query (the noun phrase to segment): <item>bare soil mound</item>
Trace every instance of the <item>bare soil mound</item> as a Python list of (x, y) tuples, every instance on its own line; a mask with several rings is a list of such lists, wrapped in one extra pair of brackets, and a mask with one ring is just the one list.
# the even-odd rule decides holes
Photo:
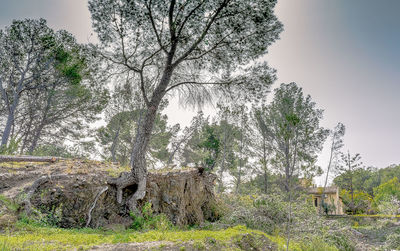
[[(106, 182), (121, 173), (124, 169), (111, 163), (83, 160), (64, 160), (53, 163), (0, 163), (0, 194), (22, 206), (19, 209), (35, 214), (60, 227), (105, 227), (118, 224), (127, 227), (132, 223), (132, 219), (124, 202), (119, 204), (116, 198), (116, 188)], [(213, 219), (214, 194), (213, 189), (215, 176), (208, 173), (201, 173), (196, 169), (183, 169), (174, 171), (159, 170), (154, 172), (149, 172), (145, 198), (139, 204), (140, 208), (147, 202), (152, 203), (154, 213), (165, 213), (172, 223), (179, 225), (190, 224), (198, 224), (207, 219)], [(125, 188), (123, 198), (129, 198), (136, 190), (136, 186)]]

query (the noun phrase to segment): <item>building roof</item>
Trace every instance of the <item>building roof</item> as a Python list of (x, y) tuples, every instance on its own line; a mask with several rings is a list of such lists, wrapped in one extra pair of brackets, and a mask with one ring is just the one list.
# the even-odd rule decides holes
[[(315, 187), (311, 188), (307, 188), (309, 189), (307, 190), (309, 194), (322, 194), (323, 188), (324, 187)], [(325, 194), (336, 194), (338, 188), (334, 186), (330, 187), (326, 187), (325, 190)]]

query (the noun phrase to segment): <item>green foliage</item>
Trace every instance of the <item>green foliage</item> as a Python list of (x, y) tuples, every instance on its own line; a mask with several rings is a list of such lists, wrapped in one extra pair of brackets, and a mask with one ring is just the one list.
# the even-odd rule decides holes
[(42, 145), (36, 148), (32, 153), (32, 155), (37, 156), (54, 156), (66, 158), (70, 158), (77, 157), (77, 155), (73, 152), (66, 146), (61, 145), (57, 145), (45, 144), (47, 145)]
[[(90, 123), (98, 119), (98, 115), (103, 109), (108, 97), (106, 86), (95, 77), (98, 62), (87, 59), (92, 55), (86, 47), (77, 43), (73, 35), (64, 30), (55, 31), (48, 27), (44, 19), (26, 19), (24, 20), (14, 20), (11, 25), (0, 32), (0, 71), (4, 79), (8, 79), (7, 89), (2, 91), (2, 104), (9, 106), (8, 113), (0, 113), (0, 120), (6, 121), (2, 141), (8, 148), (13, 147), (13, 142), (8, 142), (11, 131), (10, 125), (13, 126), (13, 135), (21, 141), (15, 152), (27, 154), (33, 154), (37, 147), (50, 145), (62, 145), (67, 141), (82, 140), (82, 133), (87, 133)], [(26, 69), (23, 74), (15, 69)], [(2, 149), (6, 151), (10, 153), (10, 149)], [(30, 58), (35, 60), (25, 60)]]
[(255, 110), (256, 118), (267, 142), (271, 153), (270, 157), (271, 163), (279, 173), (283, 174), (286, 191), (291, 190), (291, 184), (294, 178), (294, 174), (310, 178), (320, 173), (320, 168), (315, 165), (317, 157), (317, 153), (321, 150), (329, 131), (319, 125), (323, 115), (323, 110), (316, 108), (316, 103), (312, 101), (310, 96), (305, 96), (301, 88), (295, 83), (289, 84), (283, 84), (276, 89), (273, 101), (268, 105)]
[(205, 156), (203, 160), (203, 164), (206, 169), (212, 170), (214, 167), (218, 158), (220, 151), (220, 141), (217, 135), (216, 136), (215, 128), (208, 125), (207, 124), (203, 130), (203, 134), (202, 132), (203, 140), (199, 143), (198, 147), (201, 149), (205, 152)]
[[(233, 224), (243, 224), (250, 228), (258, 229), (270, 234), (278, 233), (280, 234), (286, 226), (288, 220), (289, 204), (283, 197), (281, 194), (270, 194), (267, 196), (231, 195), (223, 197), (227, 208), (227, 214), (222, 218), (222, 222)], [(315, 209), (311, 204), (306, 202), (305, 197), (298, 195), (298, 199), (292, 205), (293, 213), (292, 218), (293, 232), (301, 234), (314, 233), (320, 229), (321, 227), (320, 217), (316, 214)]]
[(236, 226), (221, 230), (194, 230), (184, 231), (175, 229), (173, 230), (152, 230), (145, 232), (139, 232), (131, 230), (117, 231), (107, 231), (100, 229), (63, 229), (45, 226), (46, 227), (31, 223), (18, 222), (10, 232), (6, 232), (0, 233), (0, 248), (5, 247), (5, 250), (63, 250), (88, 249), (96, 245), (116, 243), (162, 241), (168, 241), (176, 243), (189, 242), (199, 242), (206, 243), (210, 236), (222, 245), (228, 245), (235, 236), (246, 234), (259, 235), (269, 237), (262, 232), (255, 230), (250, 230), (243, 226)]
[[(19, 205), (14, 202), (10, 199), (1, 194), (0, 195), (0, 206), (4, 205), (7, 209), (13, 211), (11, 212), (16, 212), (18, 210), (19, 206)], [(1, 213), (0, 215), (1, 217)]]
[(342, 249), (338, 249), (336, 246), (326, 242), (326, 241), (321, 238), (315, 237), (308, 240), (304, 240), (301, 242), (300, 243), (300, 249), (298, 250), (307, 251), (338, 251)]
[(335, 212), (336, 208), (336, 207), (333, 200), (329, 203), (324, 202), (326, 201), (322, 201), (322, 206), (321, 204), (324, 213), (327, 215)]
[(375, 195), (374, 200), (374, 204), (377, 208), (380, 213), (393, 215), (400, 214), (400, 183), (397, 177), (394, 178), (382, 184), (374, 189), (374, 193)]
[(396, 199), (400, 200), (400, 183), (398, 178), (394, 176), (394, 178), (382, 184), (376, 188), (374, 190), (375, 198), (374, 196), (375, 203), (379, 204), (379, 203), (383, 201), (387, 201), (391, 199), (391, 197), (395, 197)]
[(57, 227), (58, 223), (61, 221), (62, 215), (62, 206), (58, 207), (57, 208), (53, 206), (54, 207), (48, 210), (42, 210), (48, 212), (44, 213), (43, 213), (39, 210), (37, 210), (33, 208), (33, 210), (32, 214), (28, 216), (24, 213), (23, 212), (20, 216), (20, 222), (31, 225), (41, 227)]
[(20, 140), (16, 140), (14, 137), (10, 139), (8, 145), (0, 146), (0, 154), (9, 155), (11, 155), (16, 154), (19, 148), (20, 142)]
[[(354, 190), (357, 190), (365, 192), (372, 196), (375, 196), (374, 189), (375, 189), (382, 184), (387, 182), (395, 177), (400, 178), (400, 165), (394, 165), (384, 168), (373, 168), (359, 169), (354, 172), (353, 185)], [(342, 188), (346, 188), (346, 174), (341, 174), (336, 176), (333, 182), (338, 186)]]
[[(113, 161), (118, 161), (122, 165), (128, 165), (130, 160), (132, 147), (132, 142), (134, 142), (136, 134), (138, 131), (138, 123), (145, 114), (145, 110), (141, 109), (131, 111), (126, 111), (120, 112), (112, 116), (108, 121), (107, 125), (102, 127), (97, 130), (96, 140), (100, 145), (102, 149), (102, 154), (105, 159)], [(147, 156), (147, 165), (154, 165), (158, 161), (166, 161), (168, 158), (168, 145), (172, 135), (170, 129), (167, 125), (167, 116), (165, 115), (157, 114), (154, 124), (153, 131), (150, 140)]]
[(137, 216), (133, 213), (131, 212), (130, 214), (133, 220), (133, 222), (131, 228), (135, 230), (152, 230), (165, 231), (171, 229), (172, 229), (173, 226), (165, 214), (161, 214), (155, 215), (153, 213), (152, 204), (148, 202), (146, 202), (143, 207), (142, 210), (142, 214), (141, 216)]
[(357, 190), (353, 192), (353, 199), (354, 201), (352, 205), (351, 196), (351, 192), (345, 189), (340, 190), (340, 195), (345, 206), (350, 210), (354, 210), (355, 215), (356, 214), (360, 214), (372, 212), (373, 210), (372, 206), (373, 200), (372, 196), (362, 191)]
[(333, 244), (338, 250), (343, 251), (353, 251), (355, 250), (354, 245), (349, 239), (347, 235), (341, 232), (334, 232), (330, 234), (328, 234), (325, 238), (325, 240), (329, 243)]
[(385, 248), (392, 250), (399, 250), (400, 248), (400, 233), (393, 233), (388, 236), (386, 241), (385, 244)]

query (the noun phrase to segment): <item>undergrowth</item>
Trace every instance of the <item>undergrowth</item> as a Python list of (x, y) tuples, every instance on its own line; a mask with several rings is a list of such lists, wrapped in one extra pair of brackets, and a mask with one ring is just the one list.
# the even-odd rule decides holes
[(223, 244), (228, 244), (231, 239), (238, 235), (250, 233), (261, 235), (265, 235), (262, 231), (251, 230), (243, 226), (237, 226), (218, 231), (208, 230), (193, 230), (189, 231), (175, 230), (152, 230), (145, 232), (141, 232), (133, 230), (113, 231), (98, 229), (63, 229), (52, 227), (46, 227), (18, 222), (14, 231), (4, 234), (0, 234), (0, 244), (1, 250), (13, 250), (17, 249), (30, 250), (58, 250), (83, 249), (87, 249), (96, 245), (135, 242), (162, 241), (169, 241), (178, 243), (191, 241), (204, 242), (211, 238)]

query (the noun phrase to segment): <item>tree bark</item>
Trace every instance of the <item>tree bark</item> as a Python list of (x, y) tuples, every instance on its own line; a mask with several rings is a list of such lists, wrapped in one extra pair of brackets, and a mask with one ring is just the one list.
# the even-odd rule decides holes
[(266, 146), (266, 141), (264, 133), (263, 135), (263, 160), (264, 176), (264, 191), (266, 195), (268, 191), (268, 176), (267, 165)]
[(118, 203), (122, 203), (123, 188), (137, 184), (137, 189), (132, 196), (132, 197), (127, 200), (126, 203), (130, 211), (139, 214), (137, 207), (137, 201), (143, 199), (146, 192), (147, 176), (146, 155), (154, 123), (159, 105), (166, 92), (165, 91), (170, 81), (173, 70), (173, 67), (170, 66), (172, 61), (172, 56), (170, 56), (167, 62), (167, 66), (164, 71), (163, 75), (158, 86), (154, 91), (151, 99), (147, 106), (147, 108), (143, 123), (140, 123), (138, 132), (135, 139), (135, 143), (132, 150), (130, 163), (131, 167), (131, 173), (122, 175), (119, 178), (110, 180), (109, 183), (115, 185), (117, 188), (117, 199)]
[(0, 163), (5, 162), (55, 162), (61, 159), (62, 158), (47, 156), (43, 156), (45, 157), (39, 156), (14, 156), (4, 155), (0, 155)]
[(223, 153), (222, 164), (220, 170), (219, 176), (219, 181), (218, 192), (221, 193), (222, 193), (223, 189), (223, 174), (225, 170), (225, 161), (226, 157), (227, 139), (227, 126), (225, 126), (224, 131), (224, 144)]
[(330, 169), (332, 161), (334, 151), (335, 139), (335, 135), (333, 135), (333, 138), (331, 148), (329, 161), (327, 171), (325, 180), (324, 185), (321, 196), (320, 213), (322, 213), (322, 207), (325, 202), (324, 203), (325, 190), (327, 185), (329, 174)]
[(15, 94), (13, 104), (10, 108), (7, 118), (7, 120), (4, 131), (3, 132), (1, 144), (1, 147), (6, 147), (11, 133), (11, 129), (13, 125), (14, 121), (16, 108), (18, 104), (19, 100), (19, 96)]
[[(118, 140), (120, 132), (121, 125), (119, 123), (117, 131), (115, 135), (112, 143), (111, 148), (112, 161), (115, 162), (116, 162), (116, 149), (118, 144)], [(121, 123), (121, 121), (118, 122)]]
[(8, 106), (8, 111), (9, 111), (5, 128), (3, 132), (1, 143), (0, 147), (2, 148), (7, 146), (8, 141), (11, 133), (11, 129), (14, 123), (16, 109), (19, 103), (20, 95), (23, 89), (24, 79), (25, 81), (25, 75), (28, 69), (27, 67), (26, 67), (18, 83), (16, 90), (14, 90), (13, 101), (11, 107), (9, 106), (10, 100), (9, 102), (8, 97), (6, 91), (3, 87), (2, 83), (2, 79), (0, 79), (0, 88), (2, 93), (2, 97), (5, 102)]
[(55, 85), (53, 85), (51, 91), (50, 89), (49, 94), (46, 102), (46, 106), (43, 112), (43, 116), (41, 121), (35, 132), (33, 140), (31, 145), (29, 149), (29, 154), (32, 154), (33, 152), (36, 148), (42, 132), (44, 127), (46, 126), (46, 123), (48, 119), (48, 115), (51, 105), (53, 97), (53, 95), (52, 93), (55, 89)]
[(32, 155), (37, 146), (37, 144), (39, 140), (41, 133), (44, 127), (44, 123), (41, 123), (35, 133), (34, 136), (31, 146), (29, 148), (29, 154), (31, 154)]
[(33, 118), (34, 117), (31, 113), (29, 116), (29, 120), (28, 125), (25, 132), (24, 132), (23, 136), (22, 145), (20, 150), (20, 154), (23, 154), (27, 146), (28, 142), (28, 138), (30, 134), (32, 126)]
[(239, 193), (239, 189), (241, 181), (242, 164), (243, 154), (243, 128), (241, 128), (240, 135), (240, 147), (239, 151), (240, 155), (239, 162), (239, 169), (237, 182), (236, 187), (236, 193)]

